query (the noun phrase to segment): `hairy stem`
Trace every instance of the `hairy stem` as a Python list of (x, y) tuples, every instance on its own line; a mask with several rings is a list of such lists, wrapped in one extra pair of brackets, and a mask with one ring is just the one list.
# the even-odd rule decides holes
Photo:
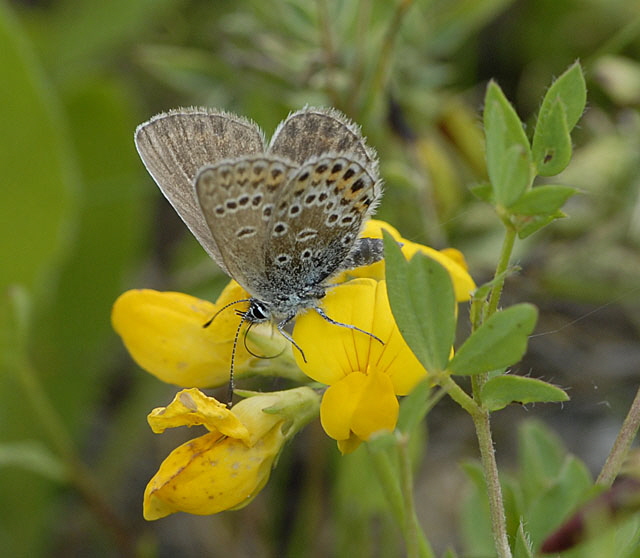
[(619, 473), (633, 441), (637, 434), (640, 424), (640, 388), (635, 397), (628, 414), (624, 421), (620, 431), (613, 445), (609, 455), (596, 481), (597, 484), (609, 487)]
[(512, 227), (507, 227), (501, 251), (500, 258), (494, 276), (496, 282), (491, 291), (484, 318), (485, 320), (497, 311), (504, 284), (504, 273), (508, 267), (516, 237), (516, 230)]

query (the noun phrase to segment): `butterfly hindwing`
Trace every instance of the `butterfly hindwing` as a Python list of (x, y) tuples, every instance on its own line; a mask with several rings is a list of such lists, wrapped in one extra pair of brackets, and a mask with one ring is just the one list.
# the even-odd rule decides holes
[(319, 284), (338, 271), (352, 249), (364, 222), (378, 203), (381, 193), (381, 185), (362, 163), (352, 157), (328, 155), (314, 158), (298, 168), (275, 202), (275, 212), (266, 231), (265, 254), (266, 268), (271, 271), (269, 279), (279, 289), (291, 288), (295, 290)]

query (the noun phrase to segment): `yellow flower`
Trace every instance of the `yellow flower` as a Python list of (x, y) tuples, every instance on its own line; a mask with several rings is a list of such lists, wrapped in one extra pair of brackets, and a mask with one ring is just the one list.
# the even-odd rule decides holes
[(332, 319), (358, 327), (377, 336), (384, 344), (363, 333), (331, 324), (312, 311), (299, 317), (294, 328), (294, 338), (303, 348), (307, 362), (296, 352), (295, 357), (302, 371), (316, 381), (329, 385), (321, 403), (321, 422), (327, 434), (338, 441), (338, 445), (343, 454), (351, 451), (376, 432), (383, 430), (391, 431), (395, 427), (399, 408), (396, 395), (407, 395), (427, 373), (404, 341), (393, 319), (386, 292), (386, 282), (363, 278), (350, 281), (330, 291), (323, 300), (323, 308)]
[[(385, 230), (402, 245), (401, 249), (406, 259), (411, 259), (415, 253), (420, 252), (432, 258), (442, 265), (449, 273), (453, 283), (457, 301), (462, 302), (469, 300), (471, 293), (475, 290), (476, 286), (469, 273), (463, 254), (458, 250), (450, 248), (439, 251), (429, 247), (404, 239), (396, 229), (387, 223), (379, 220), (369, 220), (360, 236), (372, 238), (382, 238), (382, 230)], [(385, 275), (385, 262), (382, 260), (371, 265), (358, 268), (346, 272), (348, 277), (367, 277), (382, 280)]]
[[(246, 309), (246, 304), (232, 307), (220, 313), (208, 327), (203, 327), (218, 311), (228, 303), (248, 298), (247, 294), (235, 281), (231, 281), (223, 291), (215, 304), (185, 294), (174, 292), (160, 292), (148, 289), (127, 291), (118, 298), (112, 310), (112, 323), (115, 330), (121, 337), (127, 349), (139, 366), (165, 382), (184, 387), (214, 387), (228, 383), (229, 377), (232, 345), (240, 319), (234, 312), (235, 308)], [(293, 361), (289, 345), (278, 336), (272, 335), (271, 328), (265, 324), (251, 328), (250, 346), (255, 354), (268, 356), (279, 355), (276, 359), (260, 359), (249, 353), (243, 347), (246, 324), (240, 333), (234, 366), (235, 377), (275, 370), (282, 376), (300, 377)]]
[(195, 389), (182, 390), (167, 407), (155, 409), (147, 418), (155, 433), (161, 433), (167, 428), (180, 426), (204, 425), (209, 432), (178, 447), (170, 453), (146, 487), (143, 508), (145, 520), (155, 520), (179, 511), (200, 515), (206, 515), (243, 507), (253, 499), (267, 482), (272, 468), (285, 442), (289, 439), (318, 413), (318, 396), (311, 388), (303, 387), (295, 389), (250, 397), (242, 401), (231, 409)]
[[(311, 310), (298, 317), (294, 330), (294, 338), (304, 351), (306, 362), (298, 352), (294, 353), (297, 363), (306, 375), (317, 381), (328, 385), (321, 404), (321, 422), (328, 435), (336, 440), (342, 453), (353, 451), (363, 441), (380, 431), (392, 431), (396, 425), (399, 409), (397, 396), (407, 395), (427, 374), (400, 334), (390, 309), (384, 278), (384, 260), (374, 264), (345, 272), (339, 279), (356, 278), (340, 284), (328, 292), (322, 303), (324, 311), (332, 320), (355, 326), (378, 337), (382, 343), (361, 332), (331, 324)], [(437, 251), (405, 240), (391, 226), (379, 221), (370, 221), (361, 236), (376, 238), (382, 237), (381, 229), (386, 229), (401, 243), (403, 252), (408, 259), (419, 251), (435, 259), (449, 271), (458, 301), (468, 300), (475, 285), (467, 270), (462, 254), (456, 250)]]

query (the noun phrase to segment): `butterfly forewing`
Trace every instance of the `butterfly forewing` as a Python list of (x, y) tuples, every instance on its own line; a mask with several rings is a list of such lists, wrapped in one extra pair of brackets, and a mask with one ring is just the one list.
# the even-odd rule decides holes
[(204, 167), (196, 176), (195, 187), (200, 207), (214, 240), (220, 251), (223, 262), (230, 275), (254, 297), (264, 296), (261, 286), (267, 273), (264, 252), (268, 228), (276, 209), (276, 200), (287, 183), (293, 171), (292, 165), (283, 159), (261, 155), (255, 155), (225, 161)]
[(269, 152), (278, 155), (286, 157), (300, 164), (304, 163), (311, 158), (327, 154), (338, 154), (351, 155), (367, 164), (376, 166), (376, 159), (375, 152), (367, 146), (361, 135), (359, 127), (350, 121), (339, 112), (333, 109), (308, 107), (290, 115), (279, 125), (269, 145)]
[(296, 291), (305, 287), (317, 285), (341, 269), (341, 265), (351, 250), (365, 220), (375, 207), (381, 194), (381, 189), (376, 180), (360, 162), (348, 156), (325, 156), (313, 159), (300, 167), (292, 177), (275, 202), (275, 211), (267, 229), (264, 247), (266, 264), (265, 268), (271, 270), (268, 280), (280, 289)]
[(135, 135), (136, 147), (145, 166), (165, 196), (206, 251), (225, 271), (230, 272), (222, 257), (220, 246), (216, 242), (201, 211), (194, 192), (193, 183), (197, 173), (201, 167), (221, 160), (264, 151), (264, 140), (260, 129), (253, 123), (243, 118), (227, 113), (205, 109), (182, 109), (161, 114), (138, 126)]

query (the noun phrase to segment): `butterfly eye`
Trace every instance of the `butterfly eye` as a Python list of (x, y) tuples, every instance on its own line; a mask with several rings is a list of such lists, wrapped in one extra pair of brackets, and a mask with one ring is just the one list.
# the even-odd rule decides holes
[(265, 306), (261, 302), (253, 300), (250, 307), (247, 313), (247, 318), (252, 322), (259, 322), (266, 321), (269, 317), (269, 313)]

